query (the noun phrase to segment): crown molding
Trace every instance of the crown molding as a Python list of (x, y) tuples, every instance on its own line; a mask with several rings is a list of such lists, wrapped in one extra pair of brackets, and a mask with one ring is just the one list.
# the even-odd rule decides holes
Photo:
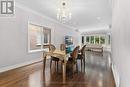
[(70, 29), (75, 30), (76, 28), (62, 23), (51, 18), (42, 14), (42, 13), (36, 11), (24, 5), (17, 2), (15, 2), (15, 6), (19, 8), (23, 9), (27, 11), (35, 14), (47, 19), (53, 22), (61, 25), (65, 27), (70, 28)]

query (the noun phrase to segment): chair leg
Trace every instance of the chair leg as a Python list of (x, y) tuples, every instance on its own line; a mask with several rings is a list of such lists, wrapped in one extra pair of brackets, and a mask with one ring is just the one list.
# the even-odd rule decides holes
[(56, 61), (57, 63), (57, 72), (58, 70), (58, 61)]
[(85, 68), (85, 58), (83, 59), (84, 65)]
[(46, 61), (46, 56), (44, 57), (43, 66), (43, 73), (45, 71)]
[(62, 61), (61, 63), (61, 71), (62, 69)]
[(72, 64), (72, 72), (74, 78), (74, 64)]
[(81, 60), (81, 72), (82, 70), (82, 58)]
[(56, 66), (56, 60), (55, 62), (55, 68)]
[(84, 72), (85, 70), (85, 58), (83, 59), (84, 65)]
[(76, 62), (76, 69), (78, 73), (78, 64)]
[(52, 65), (52, 60), (51, 58), (50, 65), (50, 70)]
[(56, 61), (54, 61), (55, 63), (55, 71), (57, 71)]

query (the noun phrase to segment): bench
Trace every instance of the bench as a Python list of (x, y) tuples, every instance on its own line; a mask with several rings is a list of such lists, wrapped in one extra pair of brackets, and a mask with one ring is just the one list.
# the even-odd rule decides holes
[(99, 52), (103, 52), (103, 46), (101, 45), (95, 45), (87, 44), (86, 47), (87, 52), (88, 51)]

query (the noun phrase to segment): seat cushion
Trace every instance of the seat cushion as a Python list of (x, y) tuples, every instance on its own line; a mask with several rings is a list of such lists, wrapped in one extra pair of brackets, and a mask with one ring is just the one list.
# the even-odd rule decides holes
[(55, 61), (59, 61), (59, 58), (53, 57), (51, 57), (51, 60)]

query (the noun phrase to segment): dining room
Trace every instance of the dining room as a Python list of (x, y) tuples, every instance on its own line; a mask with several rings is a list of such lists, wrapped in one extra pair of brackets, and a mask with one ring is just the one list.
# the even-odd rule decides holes
[(13, 1), (15, 0), (0, 0), (0, 52), (0, 87), (116, 87), (115, 80), (113, 73), (112, 67), (111, 48), (111, 40), (112, 36), (110, 31), (111, 27), (111, 18), (112, 20), (111, 11), (111, 3), (107, 0), (83, 0), (82, 2), (79, 0), (54, 0), (50, 1), (46, 0), (19, 0)]

